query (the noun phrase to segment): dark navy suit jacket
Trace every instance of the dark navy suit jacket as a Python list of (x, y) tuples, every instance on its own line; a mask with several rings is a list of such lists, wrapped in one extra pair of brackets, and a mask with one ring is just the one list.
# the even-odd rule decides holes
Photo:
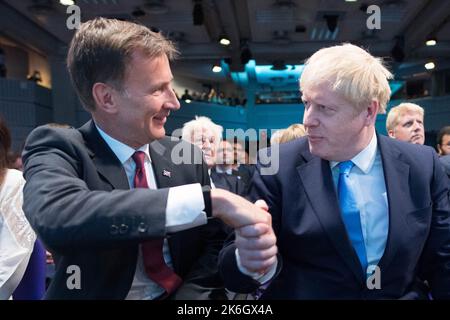
[[(149, 144), (154, 173), (159, 189), (155, 190), (145, 189), (130, 189), (124, 168), (113, 152), (99, 134), (93, 122), (89, 122), (79, 129), (50, 128), (45, 126), (37, 128), (29, 135), (25, 148), (24, 157), (26, 184), (24, 188), (24, 211), (30, 223), (55, 258), (56, 272), (46, 295), (47, 299), (124, 299), (130, 290), (135, 272), (138, 255), (138, 244), (147, 239), (158, 237), (167, 237), (175, 271), (183, 280), (183, 284), (175, 294), (174, 298), (185, 299), (200, 299), (225, 298), (225, 293), (217, 269), (217, 258), (226, 235), (221, 222), (215, 219), (207, 220), (209, 224), (166, 235), (165, 214), (169, 187), (193, 183), (210, 184), (206, 163), (196, 164), (192, 159), (201, 159), (203, 153), (195, 147), (190, 164), (176, 165), (171, 161), (171, 152), (178, 143), (183, 143), (190, 150), (191, 145), (184, 142), (176, 142), (167, 137)], [(81, 272), (81, 289), (68, 288), (67, 282), (72, 273), (66, 272), (70, 266), (78, 266)]]
[[(368, 289), (358, 258), (350, 243), (342, 220), (329, 162), (310, 154), (307, 139), (302, 138), (280, 146), (278, 172), (273, 175), (260, 175), (260, 164), (251, 188), (251, 197), (255, 200), (261, 198), (268, 203), (279, 248), (281, 269), (261, 297), (267, 299), (374, 299), (421, 298), (427, 296), (427, 289), (422, 280), (428, 280), (434, 298), (450, 298), (450, 231), (449, 196), (446, 177), (433, 148), (400, 142), (383, 136), (378, 136), (378, 147), (381, 154), (389, 206), (389, 230), (385, 251), (379, 263), (381, 279), (381, 289)], [(222, 250), (219, 260), (221, 272), (229, 289), (239, 292), (250, 292), (259, 286), (256, 282), (239, 272), (236, 266), (233, 242)]]

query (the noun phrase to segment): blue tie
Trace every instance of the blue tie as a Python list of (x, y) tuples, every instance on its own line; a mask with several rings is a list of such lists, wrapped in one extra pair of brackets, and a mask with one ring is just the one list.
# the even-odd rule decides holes
[(352, 190), (349, 178), (349, 174), (354, 164), (352, 161), (347, 161), (339, 163), (339, 171), (338, 192), (339, 202), (342, 214), (343, 221), (345, 225), (348, 235), (361, 263), (365, 275), (367, 268), (367, 259), (366, 252), (360, 219), (360, 213), (355, 200)]

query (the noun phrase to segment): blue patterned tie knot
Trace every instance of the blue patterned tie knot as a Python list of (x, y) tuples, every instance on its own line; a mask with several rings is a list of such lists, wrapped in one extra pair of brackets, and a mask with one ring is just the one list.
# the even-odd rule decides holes
[(350, 172), (354, 165), (353, 161), (347, 161), (339, 163), (339, 173), (338, 190), (339, 204), (341, 209), (342, 217), (348, 236), (355, 251), (359, 259), (365, 275), (367, 268), (367, 258), (364, 239), (363, 236), (360, 218), (360, 212), (352, 190), (352, 185), (349, 176)]
[(351, 160), (347, 160), (349, 161), (341, 162), (339, 164), (339, 173), (342, 174), (346, 174), (344, 175), (348, 176), (350, 172), (354, 165), (354, 164)]

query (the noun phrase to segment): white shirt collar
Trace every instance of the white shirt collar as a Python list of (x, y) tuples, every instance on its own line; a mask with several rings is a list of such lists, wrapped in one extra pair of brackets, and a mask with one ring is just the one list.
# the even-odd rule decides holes
[(135, 151), (142, 151), (146, 154), (146, 158), (151, 162), (149, 151), (149, 144), (145, 144), (136, 150), (125, 144), (113, 138), (106, 133), (95, 124), (95, 125), (101, 136), (105, 141), (120, 161), (122, 165), (131, 158)]
[(216, 169), (215, 167), (217, 173), (225, 173), (229, 175), (232, 175), (232, 169), (231, 167), (226, 169), (227, 170), (223, 170), (223, 168), (219, 167), (221, 166), (216, 165)]
[[(350, 160), (366, 175), (371, 169), (374, 163), (376, 157), (377, 147), (377, 138), (376, 133), (374, 133), (370, 142), (363, 150)], [(332, 169), (340, 162), (330, 161), (330, 165)]]

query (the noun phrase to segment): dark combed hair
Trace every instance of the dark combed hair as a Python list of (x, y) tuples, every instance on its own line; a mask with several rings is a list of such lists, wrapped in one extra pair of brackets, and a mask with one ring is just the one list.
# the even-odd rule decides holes
[(439, 132), (438, 131), (437, 140), (437, 144), (442, 145), (443, 136), (446, 135), (450, 135), (450, 126), (446, 126), (442, 128), (441, 128)]
[(165, 54), (170, 60), (176, 57), (178, 52), (172, 42), (164, 37), (161, 33), (152, 31), (144, 26), (129, 22), (99, 17), (83, 23), (72, 39), (68, 52), (67, 65), (72, 83), (84, 107), (89, 111), (95, 111), (95, 103), (92, 94), (92, 87), (97, 82), (109, 83), (120, 86), (125, 76), (126, 68), (131, 59), (132, 53), (136, 50), (140, 50), (150, 58), (157, 57)]

